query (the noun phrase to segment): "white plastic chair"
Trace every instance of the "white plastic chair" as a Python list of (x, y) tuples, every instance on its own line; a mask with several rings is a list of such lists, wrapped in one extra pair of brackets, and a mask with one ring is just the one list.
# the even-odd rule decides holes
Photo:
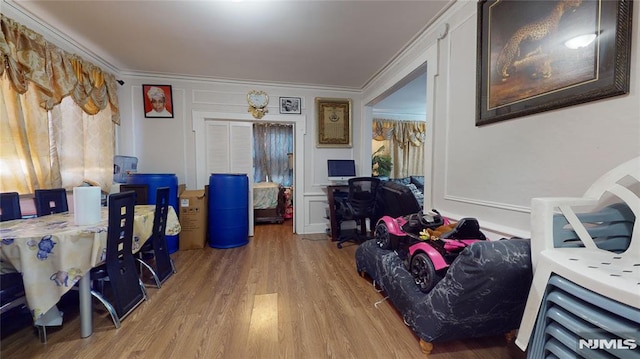
[[(640, 225), (635, 225), (640, 214), (640, 156), (624, 163), (605, 174), (594, 183), (581, 198), (532, 198), (531, 233), (531, 251), (534, 274), (533, 281), (516, 341), (517, 345), (524, 351), (528, 346), (545, 293), (549, 279), (554, 274), (569, 280), (578, 285), (602, 296), (634, 308), (640, 308)], [(618, 243), (624, 243), (624, 248), (606, 250), (609, 236), (613, 236)], [(572, 232), (575, 238), (571, 240), (561, 238), (562, 233)], [(588, 207), (594, 212), (582, 214), (573, 210), (577, 208), (583, 210)], [(613, 220), (605, 219), (613, 212)], [(625, 240), (619, 242), (620, 236), (626, 236)], [(621, 216), (619, 210), (626, 214)]]

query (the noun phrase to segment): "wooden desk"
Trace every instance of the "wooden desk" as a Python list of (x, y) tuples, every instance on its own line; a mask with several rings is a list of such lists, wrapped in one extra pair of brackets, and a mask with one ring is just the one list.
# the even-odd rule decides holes
[(334, 200), (336, 192), (348, 192), (348, 185), (328, 185), (327, 188), (327, 194), (329, 215), (330, 235), (330, 239), (333, 241), (337, 241), (339, 236), (339, 224), (336, 218), (336, 213)]

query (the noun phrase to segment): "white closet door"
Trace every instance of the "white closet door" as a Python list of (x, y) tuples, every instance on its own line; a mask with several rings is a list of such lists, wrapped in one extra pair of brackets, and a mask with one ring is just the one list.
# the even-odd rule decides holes
[(253, 127), (251, 122), (206, 120), (206, 153), (207, 173), (241, 173), (247, 175), (249, 184), (248, 192), (249, 204), (249, 235), (253, 237), (253, 197), (252, 193), (253, 175), (253, 159), (252, 155), (253, 135)]
[(253, 153), (252, 149), (253, 143), (253, 124), (245, 122), (230, 122), (230, 134), (229, 138), (232, 139), (230, 145), (230, 151), (231, 155), (230, 168), (231, 172), (236, 173), (246, 173), (249, 177), (249, 182), (253, 184)]
[(230, 170), (230, 152), (229, 148), (230, 138), (230, 129), (229, 122), (217, 121), (206, 121), (206, 153), (207, 173), (228, 173)]

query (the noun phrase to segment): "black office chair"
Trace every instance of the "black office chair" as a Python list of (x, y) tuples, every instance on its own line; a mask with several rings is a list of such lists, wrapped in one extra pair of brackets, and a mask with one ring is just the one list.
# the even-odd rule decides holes
[(158, 187), (157, 191), (152, 235), (145, 243), (137, 254), (136, 258), (143, 268), (144, 266), (151, 273), (158, 288), (173, 274), (176, 273), (174, 264), (169, 254), (165, 233), (166, 227), (167, 217), (169, 209), (170, 187)]
[[(119, 328), (122, 320), (147, 298), (145, 288), (137, 273), (136, 262), (132, 252), (135, 192), (128, 192), (111, 194), (108, 199), (109, 203), (108, 228), (105, 263), (91, 270), (90, 275), (92, 284), (91, 294), (101, 302), (110, 314), (116, 328)], [(110, 285), (105, 289), (105, 283)], [(99, 283), (100, 291), (96, 288)]]
[[(342, 249), (342, 244), (348, 241), (355, 241), (359, 243), (368, 237), (367, 232), (366, 219), (372, 220), (376, 215), (377, 194), (380, 181), (378, 178), (370, 177), (356, 177), (348, 180), (348, 185), (349, 189), (347, 197), (336, 200), (336, 212), (340, 234), (337, 247)], [(343, 234), (340, 228), (342, 222), (348, 220), (354, 220), (360, 228), (360, 232), (355, 231), (355, 235)], [(371, 226), (376, 225), (373, 222)]]
[(0, 222), (5, 221), (16, 219), (20, 219), (22, 216), (21, 212), (19, 194), (16, 192), (7, 192), (3, 193), (0, 193)]
[(146, 184), (121, 184), (119, 192), (135, 191), (136, 195), (136, 199), (135, 204), (138, 205), (144, 205), (148, 204), (148, 194), (149, 186)]
[(64, 188), (57, 188), (55, 189), (40, 189), (34, 191), (34, 199), (36, 211), (38, 217), (57, 213), (68, 212), (68, 203), (66, 191)]

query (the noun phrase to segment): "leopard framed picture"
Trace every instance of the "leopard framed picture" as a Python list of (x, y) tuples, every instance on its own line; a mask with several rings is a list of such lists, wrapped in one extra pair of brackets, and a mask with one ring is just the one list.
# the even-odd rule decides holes
[(629, 92), (631, 43), (632, 2), (627, 0), (616, 1), (606, 0), (568, 0), (546, 1), (518, 0), (479, 0), (478, 6), (476, 127), (500, 121), (625, 94)]

